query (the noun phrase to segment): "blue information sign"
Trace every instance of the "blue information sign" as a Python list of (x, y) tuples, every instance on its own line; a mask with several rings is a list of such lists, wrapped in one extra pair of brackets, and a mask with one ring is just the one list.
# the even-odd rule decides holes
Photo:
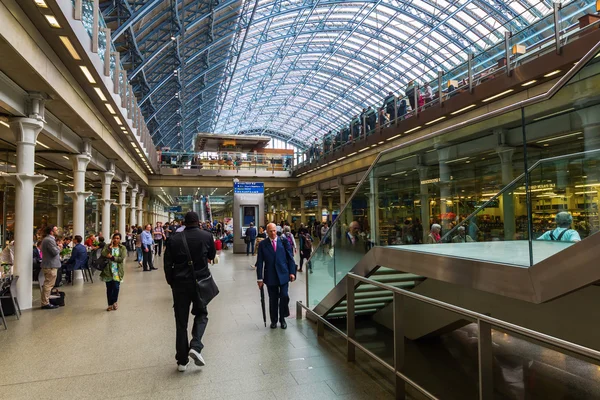
[(264, 183), (260, 182), (239, 182), (234, 184), (234, 193), (251, 194), (264, 194)]
[(178, 213), (182, 212), (182, 206), (171, 206), (169, 207), (165, 207), (164, 210), (165, 212)]

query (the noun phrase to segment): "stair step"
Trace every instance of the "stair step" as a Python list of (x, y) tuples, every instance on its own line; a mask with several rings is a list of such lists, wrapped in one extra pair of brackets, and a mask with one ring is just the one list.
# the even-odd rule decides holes
[(370, 276), (379, 275), (398, 274), (402, 274), (405, 273), (394, 269), (393, 269), (385, 267), (380, 267)]
[[(378, 309), (368, 309), (364, 310), (357, 310), (354, 315), (370, 315), (375, 313), (380, 310)], [(336, 311), (336, 312), (329, 313), (326, 317), (326, 318), (335, 317), (346, 317), (346, 312), (340, 312)]]
[[(370, 292), (390, 292), (383, 288), (376, 286), (368, 284), (363, 284), (357, 288), (355, 292), (356, 294)], [(408, 290), (412, 289), (416, 285), (416, 281), (409, 281), (405, 282), (395, 282), (390, 285), (401, 289)]]
[(359, 299), (363, 299), (384, 298), (391, 298), (392, 294), (388, 291), (384, 290), (380, 291), (370, 291), (355, 293), (355, 298), (358, 302)]
[[(387, 303), (393, 301), (393, 296), (388, 296), (390, 297), (377, 297), (370, 299), (355, 299), (355, 304), (357, 305), (372, 304), (377, 304), (386, 302)], [(346, 300), (343, 300), (338, 306), (344, 306), (348, 305)]]
[[(384, 302), (380, 302), (380, 303), (369, 304), (365, 304), (361, 305), (357, 304), (355, 306), (355, 310), (376, 309), (380, 309), (384, 307), (389, 303)], [(339, 305), (332, 310), (336, 312), (343, 311), (345, 312), (347, 308), (346, 306)]]
[(391, 282), (397, 282), (410, 281), (423, 280), (423, 277), (415, 274), (405, 273), (399, 273), (394, 275), (390, 274), (380, 275), (376, 274), (371, 276), (370, 278), (376, 281), (384, 283)]

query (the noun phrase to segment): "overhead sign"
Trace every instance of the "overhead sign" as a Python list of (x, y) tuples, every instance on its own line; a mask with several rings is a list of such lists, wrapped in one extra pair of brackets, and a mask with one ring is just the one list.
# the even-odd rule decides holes
[(182, 212), (182, 206), (172, 206), (168, 207), (165, 207), (164, 210), (166, 212), (174, 213), (178, 213)]
[(264, 194), (264, 182), (234, 182), (234, 194)]

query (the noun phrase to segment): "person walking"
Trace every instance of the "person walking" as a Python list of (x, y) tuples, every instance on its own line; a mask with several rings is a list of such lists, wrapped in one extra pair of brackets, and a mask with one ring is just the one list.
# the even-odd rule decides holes
[(107, 311), (116, 311), (118, 308), (118, 297), (120, 289), (120, 285), (123, 281), (124, 273), (123, 263), (127, 255), (127, 249), (121, 242), (121, 233), (115, 233), (112, 237), (111, 244), (103, 248), (101, 255), (109, 260), (106, 266), (100, 274), (100, 278), (106, 283), (107, 295), (107, 300), (108, 306)]
[(157, 222), (153, 232), (154, 246), (154, 255), (161, 257), (162, 255), (163, 242), (166, 238), (163, 227), (161, 222)]
[(251, 252), (252, 254), (253, 255), (254, 255), (255, 249), (255, 241), (257, 236), (257, 232), (255, 226), (254, 228), (254, 223), (250, 222), (250, 227), (246, 230), (245, 234), (246, 248), (246, 255), (249, 256)]
[(274, 223), (267, 224), (267, 231), (268, 239), (262, 241), (259, 245), (256, 267), (257, 273), (257, 284), (260, 289), (266, 284), (269, 296), (269, 313), (271, 322), (270, 329), (276, 329), (278, 319), (282, 329), (287, 329), (287, 324), (284, 319), (289, 316), (289, 294), (288, 296), (289, 283), (295, 281), (296, 277), (296, 266), (292, 252), (291, 247), (285, 238), (277, 235), (276, 227)]
[(59, 307), (51, 304), (50, 305), (49, 298), (52, 288), (55, 286), (58, 268), (61, 268), (60, 252), (62, 249), (62, 245), (58, 245), (56, 241), (56, 235), (58, 232), (58, 227), (51, 225), (46, 228), (45, 234), (46, 235), (42, 241), (41, 246), (41, 253), (43, 254), (41, 266), (44, 277), (44, 281), (41, 287), (41, 309), (54, 309)]
[[(208, 265), (215, 257), (216, 251), (212, 234), (199, 228), (199, 218), (197, 212), (189, 211), (184, 218), (185, 228), (183, 232), (171, 236), (165, 247), (164, 266), (165, 277), (172, 290), (174, 314), (176, 325), (176, 358), (179, 372), (186, 371), (190, 357), (197, 366), (205, 366), (205, 361), (201, 354), (204, 346), (202, 340), (208, 321), (208, 311), (206, 305), (201, 301), (197, 281), (208, 279), (211, 275)], [(188, 343), (188, 322), (191, 303), (194, 317), (192, 332), (192, 339)], [(193, 275), (188, 261), (190, 256), (193, 266)]]
[(154, 243), (151, 232), (152, 228), (151, 224), (147, 224), (144, 231), (142, 232), (141, 236), (143, 255), (143, 271), (147, 271), (156, 270), (153, 265), (152, 254), (152, 247)]
[(312, 273), (312, 264), (309, 260), (311, 256), (313, 247), (313, 239), (311, 235), (306, 231), (300, 235), (299, 242), (300, 240), (300, 267), (297, 272), (302, 272), (303, 270), (304, 259), (306, 259), (308, 268), (310, 273)]
[(138, 267), (142, 267), (143, 258), (142, 243), (142, 233), (143, 231), (141, 227), (137, 227), (134, 232), (135, 239), (136, 255), (136, 260), (134, 261), (138, 262)]

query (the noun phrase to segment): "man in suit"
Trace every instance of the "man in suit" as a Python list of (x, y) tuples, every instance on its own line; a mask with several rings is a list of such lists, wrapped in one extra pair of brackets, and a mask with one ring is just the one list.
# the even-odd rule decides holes
[(256, 228), (254, 227), (254, 223), (250, 222), (250, 226), (246, 231), (246, 255), (249, 256), (251, 250), (252, 255), (254, 255), (255, 251), (254, 247), (257, 234)]
[(72, 250), (70, 258), (65, 262), (63, 266), (66, 272), (67, 280), (68, 283), (72, 283), (73, 273), (74, 270), (82, 270), (86, 267), (88, 262), (88, 258), (87, 251), (85, 247), (82, 243), (83, 239), (80, 235), (76, 235), (73, 239), (74, 246)]
[(258, 253), (256, 265), (258, 287), (262, 288), (265, 283), (269, 294), (269, 311), (271, 322), (270, 329), (276, 329), (278, 318), (282, 329), (286, 329), (287, 325), (285, 319), (289, 314), (289, 299), (288, 292), (289, 282), (293, 282), (296, 278), (296, 266), (291, 248), (287, 240), (283, 237), (277, 236), (276, 226), (273, 222), (267, 225), (267, 231), (268, 239), (260, 242), (257, 253)]

